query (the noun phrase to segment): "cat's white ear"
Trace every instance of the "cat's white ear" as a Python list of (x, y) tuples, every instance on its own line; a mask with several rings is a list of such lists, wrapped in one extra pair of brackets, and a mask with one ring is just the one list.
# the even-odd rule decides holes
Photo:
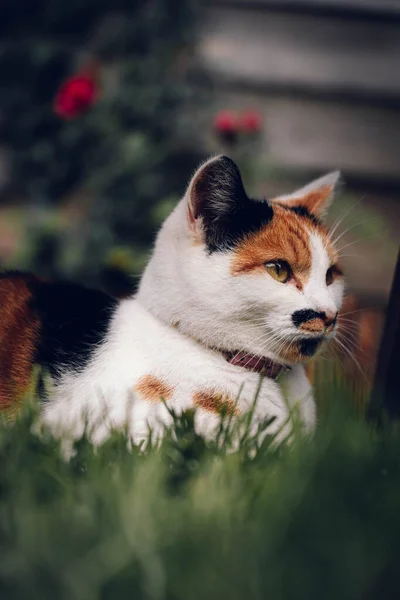
[(324, 218), (334, 197), (335, 193), (340, 185), (341, 179), (341, 175), (340, 171), (333, 171), (315, 180), (291, 194), (281, 196), (273, 199), (277, 202), (293, 207), (304, 208), (309, 213), (320, 219)]
[(237, 166), (232, 159), (222, 155), (210, 159), (199, 167), (190, 182), (186, 194), (188, 209), (188, 214), (189, 222), (193, 225), (200, 217), (207, 221), (223, 217), (231, 212), (236, 206), (248, 200), (243, 184), (240, 172)]

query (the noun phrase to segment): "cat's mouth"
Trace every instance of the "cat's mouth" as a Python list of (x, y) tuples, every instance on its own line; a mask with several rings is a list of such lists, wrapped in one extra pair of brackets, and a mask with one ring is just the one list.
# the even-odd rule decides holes
[(333, 337), (335, 326), (334, 324), (321, 332), (301, 332), (297, 331), (287, 337), (284, 343), (280, 341), (277, 348), (272, 346), (266, 353), (269, 357), (258, 353), (254, 354), (248, 351), (221, 351), (227, 361), (236, 366), (244, 367), (248, 370), (262, 373), (268, 377), (274, 379), (283, 371), (289, 369), (291, 364), (306, 362), (316, 355), (321, 348), (323, 344)]
[(315, 356), (325, 341), (327, 341), (327, 336), (323, 334), (318, 335), (312, 335), (301, 337), (297, 337), (292, 341), (287, 343), (279, 352), (279, 358), (284, 361), (295, 363), (304, 362)]
[(325, 336), (321, 335), (321, 336), (309, 338), (304, 338), (300, 340), (299, 345), (299, 350), (302, 356), (306, 357), (310, 357), (314, 356), (320, 347), (322, 343), (326, 338)]

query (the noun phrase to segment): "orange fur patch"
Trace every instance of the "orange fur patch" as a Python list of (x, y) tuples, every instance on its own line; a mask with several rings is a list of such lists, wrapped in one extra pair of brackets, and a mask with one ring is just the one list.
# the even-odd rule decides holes
[(173, 388), (160, 379), (154, 376), (149, 374), (141, 378), (135, 387), (135, 391), (146, 400), (150, 402), (165, 400), (169, 400), (173, 393)]
[(29, 302), (31, 298), (31, 293), (27, 285), (25, 276), (4, 277), (0, 279), (0, 410), (10, 409), (15, 402), (28, 390), (31, 380), (34, 357), (40, 329), (40, 322), (30, 309)]
[(235, 401), (226, 394), (210, 390), (205, 390), (194, 393), (193, 400), (195, 405), (208, 411), (219, 414), (223, 413), (228, 414), (239, 414), (239, 410), (236, 406)]
[(264, 263), (279, 259), (287, 261), (292, 268), (298, 287), (302, 287), (309, 277), (312, 259), (309, 237), (310, 231), (317, 231), (321, 236), (326, 246), (332, 264), (337, 260), (337, 254), (329, 240), (327, 231), (323, 226), (313, 222), (308, 218), (288, 210), (278, 204), (274, 204), (274, 216), (271, 222), (258, 232), (247, 237), (235, 251), (231, 266), (231, 275), (238, 275), (252, 271), (265, 273)]
[(325, 326), (323, 320), (318, 318), (314, 318), (301, 324), (298, 329), (305, 331), (310, 332), (321, 332), (325, 331)]

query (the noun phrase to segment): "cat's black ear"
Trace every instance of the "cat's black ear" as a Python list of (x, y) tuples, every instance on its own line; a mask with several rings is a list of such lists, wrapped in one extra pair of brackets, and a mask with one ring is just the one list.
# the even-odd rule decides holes
[(194, 219), (201, 217), (206, 220), (222, 217), (244, 203), (248, 200), (243, 184), (240, 172), (233, 160), (225, 156), (218, 156), (211, 159), (201, 166), (197, 171), (190, 182), (188, 190), (188, 197), (189, 209)]
[(251, 233), (257, 231), (269, 223), (273, 217), (273, 210), (270, 202), (250, 200), (245, 191), (239, 169), (231, 159), (225, 156), (220, 156), (206, 162), (196, 173), (190, 183), (187, 192), (188, 224), (195, 242), (204, 244), (209, 254), (218, 251), (224, 251), (232, 249)]
[(229, 233), (229, 226), (234, 215), (242, 213), (249, 201), (245, 191), (239, 169), (233, 160), (225, 156), (219, 156), (208, 161), (199, 168), (190, 182), (187, 193), (189, 222), (193, 230), (198, 236), (202, 235), (210, 250), (220, 249), (227, 244)]

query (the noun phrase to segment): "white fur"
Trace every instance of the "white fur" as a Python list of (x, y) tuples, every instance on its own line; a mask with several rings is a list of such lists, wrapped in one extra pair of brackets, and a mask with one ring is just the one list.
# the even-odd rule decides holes
[[(55, 432), (79, 436), (87, 422), (92, 429), (93, 440), (98, 444), (108, 436), (111, 428), (127, 425), (135, 443), (147, 438), (149, 426), (157, 437), (162, 434), (163, 426), (172, 420), (164, 403), (144, 400), (135, 391), (135, 386), (142, 377), (152, 374), (174, 389), (167, 405), (178, 413), (193, 406), (193, 394), (200, 391), (214, 390), (236, 399), (240, 393), (238, 405), (243, 412), (252, 405), (260, 379), (259, 375), (228, 363), (216, 349), (241, 350), (279, 360), (279, 347), (284, 336), (299, 336), (290, 316), (296, 310), (309, 308), (330, 313), (339, 310), (342, 296), (342, 284), (336, 282), (328, 288), (325, 282), (329, 259), (321, 238), (310, 232), (312, 255), (311, 275), (303, 290), (277, 282), (266, 271), (265, 276), (250, 274), (233, 277), (230, 273), (231, 253), (217, 252), (209, 255), (198, 241), (188, 221), (187, 210), (189, 187), (187, 193), (161, 228), (152, 257), (145, 271), (136, 297), (121, 302), (113, 318), (107, 340), (97, 351), (88, 366), (80, 373), (65, 373), (44, 408), (44, 420)], [(304, 423), (311, 428), (315, 422), (315, 408), (310, 385), (302, 365), (296, 365), (277, 382), (267, 378), (263, 379), (256, 409), (255, 424), (267, 416), (277, 417), (272, 427), (277, 431), (287, 420), (290, 407), (298, 403)], [(218, 415), (199, 408), (196, 414), (196, 429), (207, 435), (211, 435), (219, 421)]]

